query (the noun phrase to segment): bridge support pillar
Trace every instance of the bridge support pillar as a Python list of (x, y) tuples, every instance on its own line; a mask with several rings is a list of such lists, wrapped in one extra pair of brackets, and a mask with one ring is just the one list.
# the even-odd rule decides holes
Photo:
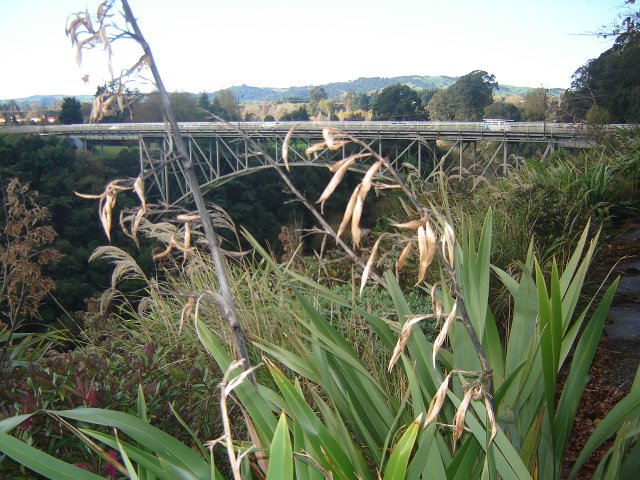
[(542, 160), (544, 161), (546, 159), (547, 155), (552, 154), (555, 152), (555, 143), (553, 142), (549, 142), (542, 156)]
[(504, 140), (503, 145), (503, 176), (505, 176), (506, 178), (508, 166), (508, 142)]

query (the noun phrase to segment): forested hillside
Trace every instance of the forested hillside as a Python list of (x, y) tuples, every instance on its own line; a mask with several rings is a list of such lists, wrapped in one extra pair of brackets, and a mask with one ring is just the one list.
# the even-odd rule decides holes
[[(38, 194), (37, 201), (39, 205), (46, 208), (50, 216), (48, 223), (58, 235), (48, 246), (59, 252), (59, 260), (44, 266), (43, 273), (52, 278), (56, 286), (52, 294), (44, 299), (39, 316), (29, 321), (52, 325), (58, 321), (72, 325), (75, 312), (85, 308), (85, 301), (103, 290), (109, 283), (109, 267), (103, 263), (88, 264), (88, 259), (94, 249), (105, 243), (106, 239), (103, 232), (95, 228), (97, 207), (76, 196), (74, 192), (99, 192), (111, 178), (137, 175), (138, 150), (119, 149), (118, 155), (105, 161), (95, 154), (85, 151), (77, 151), (73, 144), (64, 139), (48, 137), (16, 135), (4, 135), (0, 133), (0, 178), (2, 182), (3, 192), (11, 178), (17, 178), (23, 186)], [(115, 245), (128, 246), (122, 234), (116, 233), (114, 240)], [(127, 200), (123, 198), (120, 205), (126, 208)], [(142, 254), (141, 263), (146, 263)]]

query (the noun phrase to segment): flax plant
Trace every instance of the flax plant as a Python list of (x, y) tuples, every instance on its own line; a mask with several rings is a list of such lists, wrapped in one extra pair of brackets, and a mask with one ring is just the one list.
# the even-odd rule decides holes
[[(350, 348), (293, 285), (297, 282), (308, 287), (314, 282), (293, 272), (280, 270), (282, 275), (289, 278), (298, 298), (308, 311), (309, 321), (301, 322), (313, 340), (314, 350), (305, 356), (264, 344), (260, 347), (307, 381), (317, 385), (331, 400), (329, 405), (316, 395), (313, 403), (323, 405), (321, 417), (310, 417), (290, 390), (301, 387), (287, 382), (274, 364), (269, 369), (280, 391), (263, 395), (295, 421), (301, 421), (301, 428), (291, 427), (291, 433), (305, 451), (316, 451), (316, 470), (339, 478), (364, 477), (362, 456), (383, 472), (389, 440), (400, 424), (409, 425), (412, 411), (416, 419), (427, 411), (427, 420), (412, 439), (419, 442), (406, 453), (407, 468), (400, 478), (432, 478), (434, 470), (449, 478), (464, 474), (506, 478), (560, 478), (563, 454), (571, 426), (617, 282), (609, 287), (594, 312), (591, 301), (580, 313), (576, 308), (588, 266), (594, 254), (597, 236), (587, 245), (587, 226), (563, 272), (554, 263), (548, 283), (531, 249), (516, 278), (495, 267), (494, 272), (509, 290), (515, 304), (510, 334), (504, 345), (488, 305), (489, 290), (492, 214), (488, 213), (477, 244), (473, 230), (462, 230), (462, 239), (457, 239), (448, 221), (415, 204), (425, 215), (422, 219), (396, 224), (397, 228), (416, 229), (420, 267), (418, 283), (422, 283), (425, 271), (437, 251), (442, 270), (440, 286), (431, 287), (436, 313), (414, 314), (408, 310), (395, 278), (389, 273), (384, 276), (398, 308), (398, 324), (396, 328), (371, 314), (365, 317), (392, 354), (392, 363), (401, 358), (409, 384), (401, 403), (387, 397)], [(432, 344), (415, 327), (420, 321), (438, 315), (438, 309), (447, 316), (438, 338)], [(221, 365), (229, 364), (221, 346), (202, 323), (197, 326), (203, 343)], [(348, 424), (358, 440), (339, 449), (337, 442)], [(567, 363), (570, 372), (557, 402), (559, 370)], [(636, 417), (640, 412), (637, 391), (626, 400)], [(326, 426), (338, 423), (335, 432), (318, 436), (319, 423)], [(379, 244), (379, 238), (365, 267), (363, 285)], [(342, 463), (328, 462), (327, 452), (341, 456)], [(608, 422), (610, 428), (623, 418), (617, 411)], [(438, 225), (437, 235), (429, 222), (429, 213)], [(410, 430), (406, 431), (395, 448), (405, 441)], [(458, 318), (458, 309), (466, 312), (467, 318)], [(318, 290), (331, 295), (323, 286), (315, 285)], [(320, 444), (306, 444), (312, 436)], [(364, 181), (353, 192), (358, 197)], [(262, 414), (248, 410), (253, 419)], [(301, 479), (312, 474), (301, 470)], [(241, 403), (249, 399), (239, 393)], [(567, 355), (576, 347), (571, 360)], [(329, 198), (323, 193), (320, 202)]]

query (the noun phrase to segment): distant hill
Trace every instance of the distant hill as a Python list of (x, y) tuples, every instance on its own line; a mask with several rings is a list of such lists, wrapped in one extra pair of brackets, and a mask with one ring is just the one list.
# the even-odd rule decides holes
[[(72, 95), (34, 95), (32, 96), (15, 99), (0, 99), (0, 103), (14, 100), (20, 109), (25, 112), (31, 109), (34, 104), (39, 108), (49, 109), (54, 108), (59, 108), (62, 102), (65, 97), (74, 96)], [(74, 97), (81, 102), (93, 102), (95, 96), (87, 95), (80, 95)]]
[[(456, 82), (458, 77), (444, 76), (413, 76), (383, 77), (362, 77), (355, 80), (343, 82), (337, 82), (321, 85), (325, 90), (329, 98), (334, 99), (340, 97), (341, 93), (352, 92), (359, 94), (364, 93), (369, 94), (394, 84), (404, 84), (416, 90), (426, 89), (430, 90), (447, 88)], [(311, 89), (316, 86), (312, 85), (283, 88), (262, 88), (243, 85), (230, 87), (230, 90), (243, 102), (266, 101), (299, 100), (307, 100)], [(526, 94), (534, 88), (503, 85), (499, 85), (499, 89), (494, 93), (500, 97), (505, 97)], [(548, 89), (548, 96), (559, 96), (563, 90), (559, 88)]]
[[(439, 89), (446, 88), (454, 84), (458, 77), (444, 76), (424, 76), (412, 75), (386, 78), (382, 77), (363, 77), (350, 81), (329, 83), (321, 85), (326, 91), (329, 98), (334, 99), (340, 97), (341, 93), (352, 92), (359, 94), (364, 93), (368, 94), (394, 84), (404, 84), (416, 90), (425, 89)], [(230, 87), (231, 91), (243, 102), (304, 101), (308, 99), (310, 90), (316, 85), (300, 86), (294, 86), (286, 88), (273, 88), (243, 85)], [(61, 103), (64, 95), (38, 95), (15, 100), (21, 108), (29, 109), (33, 102), (43, 101), (45, 107)], [(526, 94), (534, 88), (503, 85), (499, 85), (499, 89), (495, 92), (495, 96), (504, 97)], [(563, 90), (559, 88), (548, 89), (548, 96), (559, 96)], [(76, 96), (77, 100), (89, 102), (93, 101), (93, 96)]]

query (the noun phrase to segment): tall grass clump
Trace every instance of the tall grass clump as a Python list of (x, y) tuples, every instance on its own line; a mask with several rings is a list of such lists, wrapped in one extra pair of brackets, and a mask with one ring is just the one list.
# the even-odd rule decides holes
[(442, 172), (435, 172), (428, 182), (413, 181), (411, 185), (422, 202), (441, 206), (457, 221), (471, 221), (477, 228), (482, 224), (484, 213), (490, 207), (494, 212), (494, 262), (502, 268), (508, 268), (511, 261), (525, 256), (530, 238), (534, 238), (534, 249), (546, 269), (552, 257), (562, 264), (567, 260), (585, 224), (591, 219), (593, 233), (600, 224), (614, 229), (622, 221), (638, 217), (640, 168), (638, 166), (640, 134), (637, 130), (622, 129), (610, 135), (607, 142), (599, 147), (570, 154), (562, 150), (545, 159), (533, 158), (519, 162), (518, 168), (509, 169), (504, 177), (479, 177), (475, 175), (446, 175)]

